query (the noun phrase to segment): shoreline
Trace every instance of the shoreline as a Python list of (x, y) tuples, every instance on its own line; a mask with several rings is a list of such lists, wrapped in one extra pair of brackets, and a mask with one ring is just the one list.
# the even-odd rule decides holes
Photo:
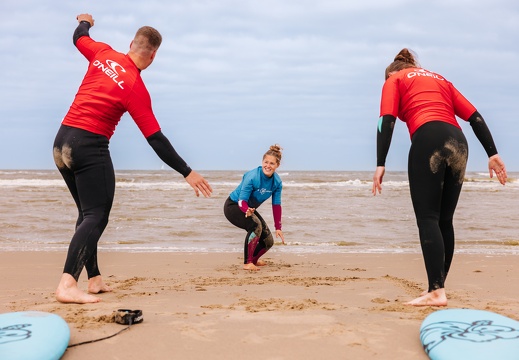
[[(315, 255), (324, 256), (328, 255), (333, 256), (375, 255), (422, 255), (421, 251), (415, 247), (411, 248), (388, 249), (378, 248), (376, 250), (356, 249), (348, 249), (347, 246), (337, 245), (339, 248), (344, 247), (344, 249), (337, 250), (325, 249), (315, 249), (320, 246), (311, 247), (297, 244), (293, 245), (283, 245), (277, 242), (274, 245), (275, 252), (281, 256), (311, 256)], [(222, 248), (189, 248), (185, 249), (179, 248), (166, 248), (162, 247), (159, 249), (148, 248), (144, 249), (120, 248), (115, 248), (103, 246), (98, 246), (98, 252), (106, 254), (183, 254), (196, 254), (200, 255), (215, 254), (239, 254), (242, 250), (236, 247)], [(455, 255), (494, 256), (519, 256), (519, 251), (518, 240), (506, 240), (507, 244), (494, 248), (484, 247), (478, 248), (470, 247), (464, 248), (458, 244)], [(5, 250), (0, 247), (0, 253), (44, 253), (59, 254), (68, 252), (68, 245), (61, 248), (44, 248), (40, 250), (29, 249), (31, 250), (6, 248)]]
[[(83, 305), (58, 303), (54, 298), (54, 291), (60, 278), (66, 252), (0, 252), (0, 269), (4, 275), (1, 280), (0, 312), (36, 310), (55, 313), (66, 319), (71, 331), (71, 344), (109, 336), (124, 328), (113, 322), (113, 311), (123, 308), (143, 310), (144, 321), (112, 338), (67, 349), (62, 360), (85, 360), (97, 355), (104, 359), (178, 358), (185, 359), (239, 359), (251, 355), (266, 359), (325, 359), (348, 358), (375, 359), (427, 359), (419, 340), (419, 327), (426, 316), (440, 307), (407, 307), (404, 303), (416, 297), (426, 287), (426, 275), (421, 254), (356, 254), (350, 253), (290, 254), (271, 251), (264, 256), (269, 265), (256, 272), (241, 270), (242, 253), (153, 253), (99, 252), (99, 260), (103, 278), (115, 291), (99, 295), (103, 302)], [(449, 308), (470, 308), (493, 311), (519, 320), (519, 310), (515, 255), (492, 255), (456, 254), (446, 285)], [(86, 289), (86, 276), (83, 272), (79, 282), (80, 288)]]

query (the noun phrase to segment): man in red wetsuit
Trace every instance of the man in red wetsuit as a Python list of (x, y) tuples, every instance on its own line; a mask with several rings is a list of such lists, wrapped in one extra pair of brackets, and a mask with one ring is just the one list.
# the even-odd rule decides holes
[[(74, 235), (70, 243), (62, 277), (56, 291), (56, 300), (65, 303), (94, 303), (100, 301), (99, 297), (91, 295), (112, 290), (103, 282), (97, 263), (97, 243), (107, 224), (114, 197), (115, 185), (115, 176), (109, 150), (109, 141), (115, 130), (116, 126), (125, 112), (129, 113), (150, 145), (161, 159), (172, 168), (183, 175), (198, 197), (201, 192), (206, 198), (211, 195), (212, 189), (208, 182), (199, 174), (191, 169), (177, 153), (167, 138), (163, 135), (152, 110), (151, 99), (140, 75), (153, 61), (162, 39), (160, 33), (152, 27), (145, 26), (139, 29), (130, 45), (130, 51), (126, 54), (114, 51), (109, 45), (92, 40), (89, 35), (89, 29), (95, 24), (92, 16), (88, 14), (77, 15), (78, 24), (73, 36), (73, 42), (89, 62), (88, 69), (72, 105), (63, 120), (54, 142), (53, 153), (55, 162), (73, 197), (79, 212)], [(76, 284), (84, 267), (88, 275), (88, 293), (83, 292)]]

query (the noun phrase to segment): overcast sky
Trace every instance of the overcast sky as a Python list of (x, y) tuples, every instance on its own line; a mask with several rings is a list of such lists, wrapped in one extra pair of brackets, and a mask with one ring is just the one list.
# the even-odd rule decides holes
[[(488, 123), (499, 151), (509, 170), (519, 171), (519, 130), (517, 105), (519, 101), (519, 2), (515, 0), (439, 0), (435, 1), (379, 0), (184, 0), (112, 0), (108, 1), (90, 0), (14, 0), (0, 2), (0, 100), (0, 169), (53, 169), (52, 144), (61, 121), (68, 110), (87, 67), (87, 62), (72, 44), (72, 35), (77, 25), (76, 14), (91, 13), (96, 21), (90, 32), (92, 39), (110, 44), (115, 50), (126, 53), (136, 29), (145, 24), (157, 28), (164, 38), (154, 63), (141, 74), (152, 97), (154, 110), (163, 130), (183, 158), (196, 170), (249, 169), (260, 164), (262, 155), (271, 144), (278, 143), (284, 148), (283, 170), (375, 170), (376, 128), (384, 69), (402, 48), (409, 47), (417, 53), (422, 67), (444, 75), (474, 104)], [(125, 115), (110, 142), (115, 169), (161, 169), (162, 164), (129, 116)], [(405, 170), (410, 140), (405, 124), (398, 120), (386, 166), (387, 171)], [(460, 120), (469, 142), (469, 170), (486, 170), (486, 155), (468, 125)]]

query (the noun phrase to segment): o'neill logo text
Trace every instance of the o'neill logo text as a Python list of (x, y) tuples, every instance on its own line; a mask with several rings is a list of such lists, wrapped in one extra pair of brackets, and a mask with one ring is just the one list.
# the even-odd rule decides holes
[(98, 60), (93, 61), (93, 66), (99, 69), (106, 75), (110, 78), (122, 89), (124, 89), (122, 85), (125, 81), (118, 81), (119, 73), (117, 69), (119, 67), (121, 72), (125, 73), (126, 71), (121, 65), (116, 62), (112, 60), (107, 59), (106, 61), (106, 65), (102, 63)]
[(410, 72), (407, 75), (408, 78), (411, 78), (417, 76), (421, 76), (432, 77), (438, 80), (442, 80), (441, 81), (445, 80), (444, 78), (439, 75), (428, 71), (423, 69), (419, 69), (418, 71)]

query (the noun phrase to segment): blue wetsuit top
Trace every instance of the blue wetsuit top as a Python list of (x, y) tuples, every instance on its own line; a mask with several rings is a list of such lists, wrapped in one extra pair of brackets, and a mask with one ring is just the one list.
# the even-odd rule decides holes
[(244, 174), (242, 181), (234, 191), (230, 195), (231, 200), (238, 203), (241, 201), (246, 201), (249, 207), (257, 208), (265, 201), (272, 196), (272, 205), (281, 205), (282, 181), (278, 174), (274, 173), (272, 177), (268, 177), (264, 174), (261, 166), (260, 166)]

